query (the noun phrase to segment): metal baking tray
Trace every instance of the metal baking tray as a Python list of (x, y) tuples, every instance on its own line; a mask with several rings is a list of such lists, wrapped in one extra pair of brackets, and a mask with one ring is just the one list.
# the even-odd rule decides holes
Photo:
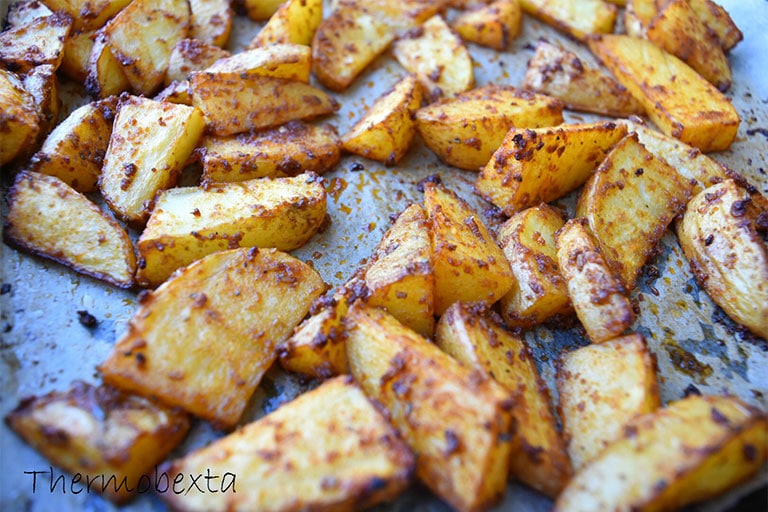
[[(0, 295), (0, 391), (0, 414), (5, 415), (25, 396), (66, 389), (75, 378), (98, 383), (97, 364), (104, 360), (136, 308), (136, 293), (120, 290), (43, 259), (1, 245), (1, 282), (10, 285), (10, 292)], [(670, 232), (662, 239), (660, 255), (647, 266), (633, 295), (641, 310), (634, 329), (645, 336), (658, 359), (660, 388), (663, 401), (678, 399), (692, 386), (704, 393), (730, 393), (768, 411), (768, 343), (746, 332), (729, 319), (696, 284), (674, 235)], [(480, 212), (489, 212), (489, 205), (472, 193), (475, 174), (445, 166), (417, 139), (406, 158), (396, 167), (388, 167), (354, 156), (343, 157), (336, 170), (326, 175), (331, 225), (293, 255), (312, 263), (328, 284), (342, 284), (373, 250), (390, 224), (390, 218), (412, 201), (421, 202), (418, 182), (435, 173)], [(763, 0), (721, 0), (746, 36), (730, 55), (734, 79), (728, 95), (743, 118), (738, 137), (730, 150), (713, 156), (744, 175), (764, 193), (768, 195), (768, 74), (768, 37), (763, 26), (768, 17), (768, 3)], [(116, 510), (115, 506), (94, 494), (49, 493), (46, 477), (33, 493), (30, 471), (49, 471), (50, 464), (4, 426), (0, 427), (0, 510), (84, 510), (95, 511)], [(551, 28), (526, 16), (520, 36), (502, 53), (468, 44), (475, 63), (476, 85), (492, 83), (520, 85), (535, 43), (541, 38), (560, 43), (588, 58), (584, 49)], [(388, 52), (372, 64), (344, 94), (334, 94), (342, 108), (326, 120), (344, 133), (404, 72)], [(241, 421), (246, 423), (264, 415), (312, 385), (282, 372), (278, 365), (268, 372)], [(578, 329), (553, 329), (542, 327), (525, 333), (541, 372), (553, 390), (553, 363), (560, 352), (586, 343)], [(505, 500), (496, 510), (512, 512), (549, 510), (551, 501), (526, 488), (511, 482)], [(417, 484), (394, 503), (378, 508), (382, 510), (449, 510)], [(757, 478), (725, 496), (698, 507), (703, 510), (723, 510), (767, 481), (765, 469)], [(183, 454), (223, 435), (200, 420), (174, 455)], [(245, 47), (260, 25), (237, 16), (229, 48), (235, 52)], [(77, 84), (63, 83), (64, 108), (70, 110), (87, 101)], [(146, 494), (123, 508), (134, 512), (166, 509), (156, 497)], [(77, 310), (88, 310), (99, 322), (94, 329), (79, 324)], [(567, 113), (566, 122), (596, 120), (595, 116)], [(575, 195), (556, 203), (572, 213)], [(4, 197), (12, 177), (3, 169), (2, 192)], [(500, 221), (491, 214), (486, 219), (492, 226)], [(0, 1), (3, 17), (8, 2)], [(8, 206), (2, 201), (3, 216)]]

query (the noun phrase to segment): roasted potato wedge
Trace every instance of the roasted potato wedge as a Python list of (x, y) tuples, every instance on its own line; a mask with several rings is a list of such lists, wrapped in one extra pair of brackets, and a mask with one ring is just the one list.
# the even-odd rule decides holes
[(99, 182), (100, 191), (108, 205), (122, 219), (137, 225), (144, 225), (153, 207), (153, 202), (158, 191), (174, 186), (183, 166), (196, 146), (204, 127), (203, 117), (200, 111), (193, 107), (151, 100), (146, 98), (126, 95), (120, 99)]
[(627, 134), (626, 126), (612, 122), (599, 122), (588, 124), (577, 124), (535, 129), (511, 128), (500, 146), (479, 174), (475, 186), (480, 195), (500, 208), (509, 216), (523, 209), (560, 198), (582, 185), (589, 177), (615, 144)]
[(645, 149), (635, 134), (630, 134), (617, 144), (584, 186), (577, 205), (576, 216), (585, 218), (602, 254), (612, 271), (622, 282), (626, 290), (631, 291), (644, 264), (657, 250), (657, 246), (668, 226), (676, 216), (684, 210), (692, 192), (692, 185), (681, 178), (677, 171)]
[(25, 73), (36, 66), (45, 65), (51, 65), (57, 70), (62, 59), (64, 44), (72, 28), (72, 18), (64, 13), (56, 12), (49, 16), (34, 19), (27, 24), (23, 25), (0, 32), (0, 66), (10, 71)]
[(561, 272), (566, 280), (571, 302), (592, 343), (599, 343), (618, 337), (635, 321), (635, 314), (621, 283), (612, 273), (591, 234), (584, 219), (570, 219), (556, 234), (557, 254)]
[(559, 125), (563, 121), (562, 114), (563, 104), (556, 99), (507, 86), (487, 85), (423, 107), (416, 114), (416, 126), (426, 145), (445, 163), (463, 169), (477, 171), (487, 164), (493, 154), (501, 144), (507, 131), (513, 127), (530, 128)]
[(106, 22), (129, 4), (132, 0), (44, 0), (48, 7), (55, 11), (59, 11), (67, 13), (74, 21), (73, 29), (77, 30), (96, 30), (103, 26)]
[(104, 99), (129, 90), (131, 86), (121, 64), (113, 54), (109, 47), (107, 39), (102, 31), (95, 32), (93, 43), (87, 65), (87, 75), (85, 83), (85, 89), (92, 97)]
[(190, 427), (189, 416), (181, 410), (164, 407), (144, 398), (123, 393), (105, 384), (98, 387), (76, 380), (66, 392), (54, 391), (45, 395), (27, 398), (6, 416), (5, 421), (21, 438), (57, 466), (76, 475), (72, 480), (73, 484), (82, 480), (93, 482), (87, 489), (102, 493), (116, 503), (124, 503), (141, 493), (143, 479), (149, 479), (152, 471), (184, 438)]
[(277, 10), (250, 43), (248, 47), (253, 48), (283, 43), (291, 43), (310, 46), (315, 33), (323, 18), (323, 0), (286, 0)]
[(111, 97), (107, 99), (89, 103), (75, 110), (50, 133), (39, 150), (32, 157), (26, 169), (39, 173), (56, 176), (78, 192), (85, 193), (97, 190), (97, 183), (101, 172), (103, 160), (109, 144), (116, 107), (116, 97)]
[(0, 165), (7, 164), (22, 154), (27, 154), (32, 150), (40, 132), (40, 119), (34, 105), (34, 97), (26, 90), (22, 81), (15, 73), (0, 69), (0, 134)]
[(214, 64), (217, 60), (230, 57), (229, 52), (214, 45), (198, 39), (186, 38), (177, 42), (171, 52), (167, 69), (164, 80), (166, 87), (175, 81), (180, 82), (186, 81), (192, 72), (203, 70)]
[(624, 20), (624, 26), (626, 34), (632, 37), (639, 38), (646, 38), (646, 31), (651, 22), (658, 12), (657, 0), (627, 0), (626, 4)]
[(572, 474), (571, 464), (553, 412), (549, 391), (539, 374), (531, 350), (523, 341), (507, 332), (482, 311), (465, 305), (459, 302), (452, 305), (441, 318), (437, 326), (436, 339), (438, 346), (468, 368), (479, 371), (493, 378), (507, 389), (514, 402), (512, 415), (515, 426), (511, 455), (511, 475), (553, 498), (560, 492)]
[(509, 327), (530, 327), (539, 324), (556, 315), (572, 312), (566, 283), (560, 272), (555, 243), (555, 232), (565, 224), (562, 214), (545, 203), (517, 213), (502, 225), (497, 232), (497, 238), (508, 261), (515, 278), (513, 287), (500, 301), (500, 311)]
[(733, 319), (759, 336), (768, 339), (768, 246), (757, 231), (758, 218), (762, 218), (764, 227), (768, 212), (764, 205), (754, 204), (756, 208), (751, 211), (749, 194), (730, 179), (699, 192), (689, 203), (682, 220), (677, 226), (678, 237), (684, 253), (699, 284), (705, 289), (712, 300), (717, 304)]
[(214, 63), (204, 70), (204, 73), (198, 73), (197, 82), (202, 84), (238, 78), (244, 80), (259, 76), (266, 76), (299, 81), (308, 84), (311, 70), (311, 51), (306, 46), (292, 43), (282, 43), (251, 49), (238, 53)]
[(145, 295), (126, 332), (100, 367), (104, 380), (118, 388), (145, 396), (153, 396), (170, 405), (181, 407), (221, 428), (230, 428), (235, 426), (262, 377), (276, 359), (276, 345), (286, 339), (293, 329), (306, 314), (311, 304), (326, 289), (321, 277), (305, 263), (274, 249), (239, 248), (212, 254), (188, 266), (156, 290)]
[(189, 37), (200, 40), (212, 45), (220, 47), (224, 47), (228, 42), (232, 27), (234, 12), (230, 5), (230, 0), (189, 0), (190, 10), (190, 18)]
[(501, 51), (507, 48), (512, 40), (519, 34), (522, 22), (522, 11), (519, 0), (497, 0), (492, 3), (475, 10), (467, 11), (458, 16), (452, 24), (453, 29), (464, 40)]
[(37, 137), (37, 143), (41, 142), (51, 131), (57, 125), (60, 108), (59, 83), (55, 68), (49, 64), (34, 67), (26, 73), (22, 80), (24, 88), (31, 94), (38, 117), (40, 130)]
[(621, 439), (608, 447), (574, 477), (555, 503), (555, 511), (634, 510), (673, 510), (715, 496), (754, 475), (764, 463), (768, 449), (768, 422), (764, 413), (750, 407), (731, 397), (691, 395), (655, 412), (639, 418), (625, 429)]
[(136, 263), (132, 242), (123, 228), (85, 197), (56, 177), (25, 171), (18, 174), (9, 194), (9, 210), (5, 222), (3, 235), (6, 241), (24, 250), (61, 263), (79, 272), (105, 281), (119, 287), (128, 288), (132, 286)]
[(711, 0), (689, 0), (689, 5), (708, 29), (714, 34), (724, 51), (729, 51), (739, 43), (743, 38), (743, 34), (725, 9)]
[(626, 89), (612, 77), (599, 69), (589, 65), (572, 52), (544, 41), (538, 41), (533, 59), (529, 61), (522, 88), (527, 89), (559, 99), (570, 109), (619, 117), (644, 114), (644, 108)]
[(166, 102), (190, 106), (194, 106), (193, 105), (189, 82), (186, 80), (182, 81), (174, 81), (152, 98), (157, 101)]
[(698, 148), (704, 152), (726, 150), (735, 139), (740, 121), (739, 115), (731, 103), (724, 95), (681, 60), (659, 48), (649, 41), (622, 35), (605, 35), (589, 40), (590, 49), (643, 106), (651, 119), (662, 132)]
[(244, 7), (249, 18), (255, 21), (261, 21), (266, 20), (272, 16), (285, 1), (286, 0), (243, 0)]
[(96, 35), (95, 31), (79, 32), (73, 31), (65, 41), (63, 51), (62, 58), (59, 69), (68, 77), (80, 83), (84, 83), (88, 76), (88, 69), (90, 57), (94, 46), (94, 39)]
[(171, 463), (167, 471), (171, 474), (202, 474), (206, 472), (234, 475), (232, 492), (211, 493), (204, 490), (181, 494), (167, 492), (161, 496), (175, 509), (193, 511), (262, 510), (285, 512), (311, 510), (354, 511), (392, 499), (409, 485), (416, 458), (387, 421), (350, 377), (338, 377), (295, 399), (266, 416), (207, 446)]
[(625, 427), (636, 417), (653, 412), (660, 407), (660, 401), (655, 358), (641, 334), (631, 334), (599, 344), (589, 345), (561, 355), (557, 368), (557, 382), (560, 415), (569, 455), (576, 471), (586, 465), (608, 446), (621, 438)]
[(388, 411), (390, 421), (418, 456), (416, 460), (416, 477), (439, 497), (457, 510), (475, 511), (489, 508), (504, 495), (510, 460), (511, 443), (509, 437), (511, 424), (510, 411), (513, 405), (508, 392), (493, 381), (461, 365), (434, 345), (401, 324), (386, 312), (357, 305), (351, 308), (347, 316), (348, 337), (346, 343), (351, 373), (369, 397), (377, 401)]
[(613, 32), (616, 17), (618, 11), (616, 7), (601, 0), (520, 0), (521, 6), (526, 13), (546, 23), (578, 40), (585, 40), (590, 34), (605, 33)]
[(461, 40), (451, 29), (438, 13), (424, 23), (418, 33), (408, 35), (395, 42), (393, 49), (394, 56), (407, 71), (416, 75), (422, 87), (425, 99), (430, 103), (444, 97), (451, 97), (474, 87), (474, 75), (473, 62), (468, 50)]
[(432, 261), (435, 276), (434, 305), (435, 314), (440, 315), (452, 304), (457, 301), (492, 304), (505, 295), (513, 287), (514, 277), (506, 257), (479, 215), (474, 212), (463, 199), (440, 185), (426, 183), (424, 189), (424, 209), (427, 215), (433, 254)]
[(416, 111), (422, 106), (422, 91), (414, 74), (409, 74), (399, 81), (389, 90), (379, 97), (373, 105), (342, 138), (342, 143), (345, 150), (389, 165), (396, 165), (406, 153), (416, 132), (414, 117)]
[(53, 11), (44, 3), (38, 0), (19, 0), (11, 1), (7, 6), (7, 10), (4, 29), (8, 29), (20, 27), (28, 24), (34, 20), (52, 15)]
[(271, 247), (287, 251), (301, 246), (318, 230), (325, 218), (326, 210), (326, 193), (321, 181), (315, 174), (305, 174), (298, 177), (255, 180), (238, 183), (215, 184), (206, 188), (186, 187), (167, 190), (158, 195), (154, 210), (136, 245), (142, 260), (136, 277), (142, 286), (156, 286), (166, 280), (174, 270), (214, 252), (237, 247)]

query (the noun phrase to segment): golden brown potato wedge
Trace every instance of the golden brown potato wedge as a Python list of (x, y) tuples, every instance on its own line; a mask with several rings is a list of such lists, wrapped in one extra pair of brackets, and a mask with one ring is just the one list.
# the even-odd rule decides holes
[(232, 489), (228, 492), (211, 493), (203, 489), (182, 494), (167, 492), (161, 496), (175, 509), (190, 511), (263, 510), (289, 512), (315, 510), (354, 511), (392, 499), (408, 486), (412, 476), (415, 457), (387, 421), (350, 377), (338, 377), (282, 406), (274, 412), (207, 446), (170, 463), (169, 474), (232, 474)]
[(414, 117), (416, 111), (422, 106), (422, 91), (414, 74), (409, 74), (399, 81), (389, 90), (379, 97), (373, 105), (342, 138), (343, 147), (346, 151), (391, 165), (397, 164), (406, 153), (416, 132)]
[(479, 215), (472, 210), (467, 203), (453, 192), (433, 183), (426, 183), (424, 189), (424, 209), (427, 215), (433, 254), (432, 259), (435, 280), (434, 299), (434, 313), (440, 315), (452, 304), (457, 301), (492, 304), (505, 295), (513, 287), (514, 277), (506, 257)]
[(429, 342), (383, 311), (358, 305), (351, 308), (347, 316), (347, 352), (351, 374), (370, 398), (377, 401), (388, 411), (390, 421), (417, 455), (416, 476), (439, 497), (457, 510), (475, 511), (487, 509), (501, 498), (505, 490), (510, 461), (510, 410), (513, 404), (508, 392), (493, 381), (463, 366)]
[(643, 106), (651, 119), (662, 132), (698, 148), (704, 152), (726, 150), (735, 139), (740, 121), (739, 115), (731, 103), (724, 95), (681, 60), (659, 48), (649, 41), (621, 35), (605, 35), (589, 40), (590, 49)]
[(708, 293), (711, 299), (717, 304), (733, 319), (763, 338), (768, 339), (768, 247), (757, 231), (757, 218), (768, 218), (768, 209), (756, 202), (752, 211), (749, 194), (730, 179), (699, 192), (689, 203), (682, 220), (677, 226), (677, 233), (684, 253), (698, 282)]
[(625, 429), (621, 439), (611, 445), (574, 477), (555, 503), (555, 511), (634, 510), (673, 510), (715, 496), (754, 475), (764, 463), (768, 447), (768, 422), (764, 413), (748, 406), (733, 397), (705, 396), (693, 395), (639, 418)]
[(621, 281), (626, 290), (631, 291), (644, 264), (657, 250), (657, 246), (668, 226), (676, 216), (684, 210), (692, 192), (692, 185), (681, 178), (677, 171), (645, 149), (635, 134), (630, 134), (617, 144), (586, 183), (580, 195), (575, 216), (585, 218), (602, 254), (612, 271)]
[(572, 52), (544, 41), (538, 41), (534, 56), (529, 62), (522, 88), (527, 89), (559, 99), (570, 109), (619, 117), (644, 114), (644, 108), (627, 90), (612, 77), (601, 70), (589, 65)]
[(88, 67), (90, 58), (94, 44), (95, 31), (77, 32), (73, 31), (65, 41), (60, 66), (61, 71), (71, 79), (84, 84), (88, 76)]
[(194, 38), (219, 47), (224, 47), (228, 42), (232, 27), (234, 12), (230, 5), (230, 0), (189, 0), (190, 10), (190, 18), (189, 37)]
[(54, 65), (46, 64), (30, 69), (24, 76), (22, 80), (24, 87), (32, 96), (34, 105), (38, 115), (40, 130), (37, 137), (37, 143), (41, 142), (48, 135), (58, 122), (60, 108), (59, 83)]
[(558, 261), (563, 276), (566, 280), (571, 301), (578, 317), (592, 342), (599, 343), (618, 337), (635, 321), (635, 314), (621, 283), (611, 272), (589, 230), (584, 219), (570, 219), (556, 234), (556, 242)]
[(725, 9), (711, 0), (688, 0), (690, 6), (708, 29), (714, 34), (724, 51), (729, 51), (739, 43), (743, 38), (743, 34)]
[[(19, 436), (54, 464), (75, 475), (72, 479), (72, 489), (78, 489), (76, 483), (92, 482), (86, 490), (100, 492), (116, 503), (123, 503), (146, 491), (154, 468), (183, 440), (190, 426), (189, 418), (183, 411), (160, 406), (144, 398), (126, 394), (106, 385), (96, 386), (76, 380), (66, 392), (57, 391), (23, 400), (4, 420)], [(49, 474), (40, 470), (35, 476)], [(56, 485), (52, 476), (51, 489)]]
[(500, 311), (509, 327), (531, 327), (541, 323), (555, 315), (568, 313), (572, 311), (566, 283), (560, 272), (555, 243), (555, 232), (565, 224), (562, 213), (545, 204), (518, 212), (500, 227), (497, 234), (498, 240), (510, 265), (515, 278), (513, 287), (500, 301)]
[(99, 182), (100, 191), (108, 205), (122, 219), (141, 226), (148, 219), (157, 192), (174, 186), (183, 166), (196, 146), (204, 127), (203, 117), (200, 111), (193, 107), (151, 100), (146, 98), (126, 95), (120, 99)]
[(187, 187), (167, 190), (158, 195), (155, 207), (145, 229), (140, 236), (137, 246), (141, 259), (137, 276), (138, 283), (145, 286), (156, 286), (166, 280), (174, 270), (214, 252), (237, 247), (271, 247), (287, 251), (300, 247), (317, 231), (325, 219), (326, 209), (326, 193), (319, 178), (312, 173), (290, 178), (260, 179), (237, 183), (214, 184), (207, 188)]
[(437, 14), (426, 21), (417, 33), (410, 34), (396, 41), (393, 48), (394, 56), (407, 71), (416, 75), (421, 86), (426, 100), (432, 102), (444, 97), (451, 97), (474, 87), (474, 75), (473, 62), (468, 50), (461, 40), (444, 21), (441, 15)]
[(613, 32), (616, 17), (618, 11), (616, 7), (601, 0), (520, 0), (521, 6), (526, 13), (547, 23), (578, 40), (584, 40), (589, 34), (606, 33)]
[(326, 288), (319, 275), (305, 263), (274, 249), (239, 248), (212, 254), (188, 266), (153, 292), (147, 292), (124, 334), (100, 368), (106, 382), (124, 390), (146, 396), (153, 396), (170, 405), (178, 406), (223, 428), (234, 428), (262, 377), (276, 359), (275, 346), (284, 340), (308, 311), (311, 304)]
[(7, 164), (20, 155), (32, 150), (40, 132), (40, 119), (34, 105), (34, 97), (26, 90), (22, 81), (15, 73), (0, 69), (0, 134), (0, 165)]
[(560, 492), (572, 474), (571, 464), (553, 412), (549, 391), (538, 373), (532, 352), (523, 341), (504, 330), (493, 320), (477, 307), (469, 307), (459, 302), (451, 306), (441, 318), (437, 326), (436, 340), (439, 347), (467, 367), (492, 377), (507, 389), (510, 397), (514, 400), (512, 415), (515, 427), (512, 443), (511, 460), (511, 475), (553, 498)]
[(624, 16), (624, 28), (627, 35), (637, 38), (646, 38), (646, 32), (649, 25), (658, 12), (659, 8), (656, 0), (626, 0)]
[(79, 272), (105, 281), (119, 287), (128, 288), (132, 286), (136, 263), (132, 242), (123, 228), (89, 200), (56, 177), (26, 171), (22, 171), (17, 176), (14, 184), (9, 193), (9, 209), (3, 232), (5, 240), (24, 250), (61, 263)]
[(233, 55), (210, 65), (198, 79), (199, 83), (213, 82), (219, 80), (239, 78), (243, 80), (258, 76), (267, 76), (299, 81), (305, 83), (309, 83), (311, 67), (311, 50), (303, 45), (291, 43), (281, 43), (259, 48), (250, 49)]
[(152, 98), (161, 102), (166, 102), (190, 106), (193, 106), (193, 102), (191, 94), (190, 85), (187, 80), (181, 81), (174, 81)]
[(52, 10), (65, 12), (74, 20), (74, 30), (84, 30), (86, 31), (99, 29), (110, 19), (129, 4), (132, 0), (44, 0)]
[(557, 382), (560, 415), (569, 455), (576, 471), (586, 465), (608, 446), (621, 438), (625, 427), (636, 417), (653, 412), (660, 407), (660, 401), (655, 359), (641, 334), (630, 334), (604, 343), (588, 345), (562, 355), (557, 366)]
[(519, 0), (497, 0), (492, 3), (475, 10), (467, 11), (458, 16), (452, 24), (453, 28), (464, 40), (501, 51), (508, 47), (510, 43), (520, 32), (522, 20), (522, 11)]
[(49, 64), (58, 69), (62, 59), (64, 44), (72, 28), (72, 18), (64, 13), (56, 12), (49, 16), (34, 19), (27, 24), (0, 32), (0, 66), (10, 71), (24, 73), (37, 66)]
[(323, 0), (286, 0), (277, 10), (250, 43), (248, 47), (253, 48), (283, 43), (291, 43), (310, 46), (315, 33), (323, 18)]
[(203, 41), (199, 39), (186, 38), (177, 42), (173, 48), (170, 55), (167, 70), (165, 74), (164, 83), (167, 86), (176, 81), (181, 82), (187, 80), (190, 74), (195, 71), (203, 70), (214, 64), (217, 60), (230, 57), (230, 53), (212, 44)]
[(93, 43), (87, 65), (87, 75), (85, 83), (85, 89), (92, 97), (104, 99), (130, 89), (131, 85), (120, 63), (115, 57), (109, 47), (107, 39), (102, 31), (95, 32)]
[(532, 129), (512, 128), (506, 135), (503, 142), (477, 177), (476, 189), (484, 198), (497, 206), (510, 216), (523, 209), (560, 198), (582, 185), (589, 177), (615, 144), (626, 135), (626, 126), (612, 122), (599, 122), (587, 124), (562, 125), (557, 127)]

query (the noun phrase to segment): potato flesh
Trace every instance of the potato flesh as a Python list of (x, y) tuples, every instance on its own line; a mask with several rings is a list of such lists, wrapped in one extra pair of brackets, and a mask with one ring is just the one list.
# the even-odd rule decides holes
[(8, 163), (25, 151), (28, 151), (36, 139), (40, 130), (39, 121), (32, 96), (24, 87), (22, 82), (15, 73), (0, 69), (0, 135), (0, 166)]
[(232, 27), (234, 13), (228, 0), (189, 0), (190, 8), (190, 22), (189, 35), (190, 37), (218, 47), (224, 47), (228, 42)]
[(289, 339), (278, 347), (278, 351), (281, 365), (285, 370), (321, 379), (325, 379), (335, 376), (349, 373), (344, 338), (343, 318), (346, 314), (346, 303), (340, 303), (322, 310), (311, 316), (298, 326)]
[(314, 35), (323, 18), (323, 0), (289, 0), (279, 7), (266, 24), (249, 44), (250, 48), (282, 43), (291, 43), (310, 46)]
[(547, 23), (579, 40), (584, 40), (591, 34), (612, 32), (617, 14), (617, 8), (601, 0), (520, 0), (521, 6), (525, 12)]
[(54, 66), (50, 64), (44, 64), (31, 69), (27, 72), (22, 81), (25, 89), (32, 95), (34, 105), (38, 115), (38, 122), (40, 129), (37, 138), (36, 145), (40, 144), (57, 124), (60, 109), (59, 82)]
[(87, 75), (85, 83), (85, 89), (92, 97), (104, 99), (130, 89), (131, 85), (120, 63), (113, 55), (103, 31), (96, 32), (87, 65)]
[(726, 10), (721, 6), (710, 0), (687, 0), (690, 6), (708, 29), (713, 32), (724, 51), (729, 51), (743, 39), (743, 35)]
[(229, 57), (230, 53), (212, 44), (196, 39), (186, 38), (177, 42), (170, 54), (168, 67), (165, 74), (164, 83), (167, 86), (176, 81), (184, 81), (188, 79), (191, 72), (202, 70), (214, 64), (217, 60)]
[(0, 64), (7, 70), (21, 73), (25, 73), (36, 66), (50, 64), (57, 70), (62, 59), (64, 44), (72, 28), (72, 18), (64, 13), (55, 13), (49, 16), (34, 19), (28, 24), (3, 31), (0, 35)]
[(452, 27), (464, 40), (492, 48), (500, 51), (508, 47), (510, 43), (520, 32), (522, 21), (522, 11), (518, 0), (498, 0), (477, 10), (464, 12), (453, 22)]
[(130, 3), (130, 0), (47, 0), (45, 1), (52, 10), (65, 12), (71, 16), (74, 22), (74, 30), (94, 30), (100, 28), (111, 18)]
[(53, 11), (45, 4), (36, 0), (17, 0), (9, 4), (5, 20), (6, 29), (16, 28), (28, 24), (37, 19), (52, 15)]
[(204, 83), (221, 80), (238, 78), (242, 80), (252, 77), (263, 76), (293, 80), (308, 83), (311, 69), (311, 50), (305, 46), (292, 43), (280, 43), (261, 48), (250, 49), (233, 55), (225, 59), (215, 62), (204, 70), (206, 74), (194, 82)]

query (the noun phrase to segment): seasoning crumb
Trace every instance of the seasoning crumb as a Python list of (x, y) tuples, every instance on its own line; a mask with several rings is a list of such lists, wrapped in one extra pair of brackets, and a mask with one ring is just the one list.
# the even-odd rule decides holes
[(86, 327), (91, 328), (96, 326), (98, 322), (96, 318), (86, 310), (78, 310), (77, 313), (80, 324)]
[(10, 293), (10, 292), (12, 288), (10, 283), (3, 283), (0, 287), (0, 295), (4, 295)]

